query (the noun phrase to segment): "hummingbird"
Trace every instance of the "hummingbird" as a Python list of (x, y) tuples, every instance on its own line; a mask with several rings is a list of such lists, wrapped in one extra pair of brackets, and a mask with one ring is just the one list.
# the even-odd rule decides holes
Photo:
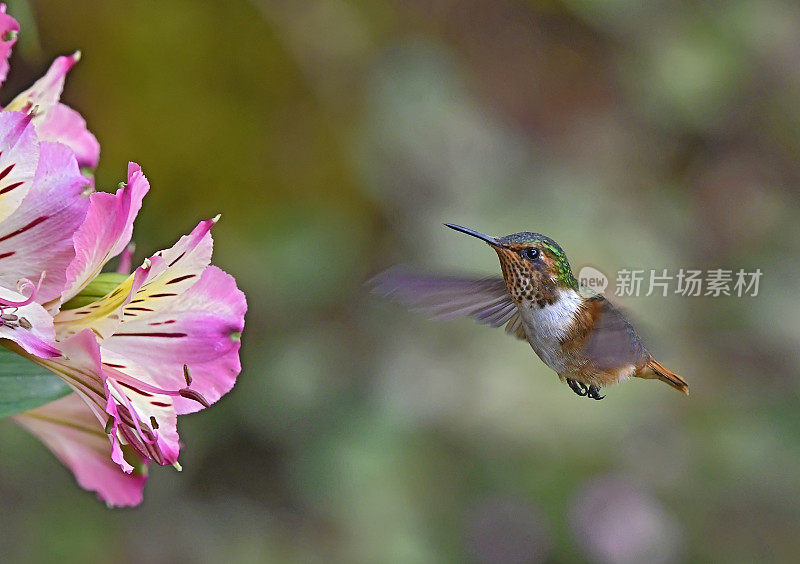
[(431, 315), (433, 319), (446, 320), (467, 316), (492, 327), (505, 326), (506, 333), (527, 341), (540, 359), (558, 375), (577, 395), (599, 400), (604, 398), (600, 389), (634, 377), (660, 380), (688, 395), (688, 384), (682, 377), (663, 366), (648, 352), (631, 324), (606, 298), (580, 285), (574, 276), (566, 255), (560, 245), (549, 237), (538, 233), (522, 232), (500, 237), (494, 237), (454, 224), (443, 225), (481, 240), (497, 251), (503, 275), (484, 279), (421, 275), (393, 267), (371, 281), (373, 291)]

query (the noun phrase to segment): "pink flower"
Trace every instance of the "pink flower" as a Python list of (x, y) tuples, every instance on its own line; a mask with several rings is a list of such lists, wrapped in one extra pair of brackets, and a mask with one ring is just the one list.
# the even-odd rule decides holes
[(80, 174), (74, 154), (65, 145), (38, 140), (30, 115), (17, 112), (1, 111), (0, 116), (0, 338), (11, 340), (31, 355), (43, 357), (58, 356), (49, 302), (59, 300), (67, 279), (67, 268), (75, 256), (72, 235), (82, 223), (87, 212), (89, 201), (86, 189), (89, 181)]
[(6, 8), (5, 4), (0, 4), (0, 84), (5, 81), (9, 68), (8, 59), (10, 56), (13, 46), (16, 42), (19, 29), (19, 25), (17, 21), (6, 13)]
[[(13, 417), (16, 421), (42, 440), (72, 470), (81, 486), (94, 491), (111, 506), (140, 504), (149, 463), (178, 465), (177, 415), (206, 408), (231, 389), (240, 370), (239, 351), (247, 302), (231, 276), (210, 264), (212, 245), (210, 230), (217, 219), (204, 221), (170, 248), (154, 254), (129, 276), (102, 272), (106, 263), (129, 247), (134, 221), (150, 185), (137, 164), (129, 164), (127, 183), (115, 193), (93, 192), (89, 181), (80, 174), (80, 166), (96, 166), (100, 148), (78, 113), (59, 102), (65, 76), (79, 56), (58, 57), (45, 76), (0, 111), (0, 343), (60, 376), (75, 392), (51, 403)], [(19, 28), (0, 3), (0, 83), (6, 76), (10, 51)]]
[[(75, 154), (80, 167), (94, 168), (98, 165), (100, 147), (94, 135), (88, 131), (85, 121), (78, 112), (59, 102), (66, 75), (81, 57), (78, 51), (72, 55), (57, 57), (46, 74), (28, 89), (17, 96), (3, 109), (9, 111), (20, 111), (34, 114), (33, 121), (38, 133), (40, 140), (60, 142), (71, 148)], [(15, 19), (7, 14), (5, 4), (0, 4), (0, 85), (4, 82), (9, 68), (8, 61), (12, 48), (16, 41), (19, 26)]]
[[(144, 481), (125, 452), (126, 448), (143, 464), (177, 465), (180, 447), (177, 430), (177, 415), (197, 411), (212, 404), (232, 388), (240, 370), (239, 351), (246, 307), (245, 297), (228, 274), (210, 264), (212, 245), (210, 230), (217, 219), (204, 221), (170, 248), (154, 254), (129, 276), (101, 274), (104, 281), (111, 277), (125, 278), (110, 292), (85, 304), (83, 298), (107, 261), (121, 253), (130, 242), (133, 220), (150, 185), (136, 164), (129, 165), (128, 183), (114, 194), (93, 193), (86, 219), (74, 236), (75, 255), (66, 272), (67, 281), (62, 296), (64, 306), (54, 317), (54, 330), (61, 357), (31, 359), (62, 377), (85, 403), (87, 413), (94, 414), (97, 428), (108, 432), (108, 455), (131, 479), (120, 478), (113, 493), (103, 489), (107, 468), (97, 471), (96, 461), (55, 452), (75, 473), (83, 487), (94, 490), (110, 504), (124, 505), (140, 499)], [(25, 415), (19, 421), (50, 445), (59, 427), (47, 426), (47, 435), (41, 435), (41, 426), (32, 425)], [(65, 441), (60, 447), (63, 452), (78, 440), (68, 426), (64, 426)], [(60, 409), (55, 403), (41, 409)], [(84, 441), (79, 448), (89, 448)], [(80, 435), (88, 441), (91, 435)]]
[(130, 474), (126, 474), (109, 458), (109, 445), (107, 436), (83, 400), (76, 394), (71, 394), (46, 405), (15, 416), (15, 421), (44, 442), (65, 465), (72, 469), (79, 484), (86, 489), (97, 490), (100, 497), (112, 505), (123, 506), (140, 504), (142, 498), (142, 490), (147, 477), (147, 465), (129, 448), (125, 455), (135, 468)]
[[(65, 74), (77, 58), (73, 56), (58, 58), (47, 74), (30, 89), (22, 93), (0, 112), (0, 338), (11, 340), (28, 353), (35, 356), (52, 357), (60, 354), (53, 346), (55, 337), (50, 313), (58, 304), (66, 282), (66, 270), (74, 256), (72, 235), (82, 223), (89, 205), (90, 182), (79, 173), (79, 161), (71, 148), (80, 147), (83, 153), (83, 164), (96, 164), (99, 148), (78, 114), (58, 102), (63, 86)], [(8, 60), (20, 26), (6, 12), (6, 6), (0, 3), (0, 84), (5, 80), (8, 70)]]

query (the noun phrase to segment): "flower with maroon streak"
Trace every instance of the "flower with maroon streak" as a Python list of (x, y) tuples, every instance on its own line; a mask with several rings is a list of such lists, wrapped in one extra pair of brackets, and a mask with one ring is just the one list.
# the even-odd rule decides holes
[(19, 112), (1, 111), (0, 116), (0, 338), (13, 342), (31, 355), (48, 358), (60, 355), (56, 348), (52, 314), (67, 281), (67, 269), (75, 254), (72, 236), (84, 220), (89, 204), (87, 189), (88, 180), (81, 175), (74, 154), (63, 144), (39, 140), (30, 115)]
[[(90, 181), (80, 175), (79, 166), (95, 167), (99, 154), (99, 146), (79, 114), (59, 101), (66, 73), (77, 60), (77, 55), (57, 58), (46, 75), (0, 111), (0, 338), (13, 342), (29, 354), (42, 357), (57, 357), (51, 313), (57, 309), (66, 282), (67, 268), (75, 255), (72, 237), (86, 215), (89, 203)], [(8, 59), (20, 29), (16, 20), (6, 13), (6, 6), (0, 3), (0, 85), (9, 71)]]
[[(129, 164), (127, 182), (116, 193), (94, 192), (90, 181), (81, 175), (81, 167), (96, 167), (100, 149), (79, 113), (58, 102), (66, 74), (79, 58), (77, 54), (56, 59), (44, 77), (0, 111), (0, 343), (60, 376), (75, 392), (45, 405), (14, 416), (14, 420), (41, 439), (75, 475), (81, 486), (94, 491), (111, 506), (140, 504), (149, 463), (178, 466), (177, 415), (205, 409), (232, 388), (240, 370), (239, 351), (246, 307), (245, 297), (228, 274), (210, 264), (212, 245), (210, 230), (217, 218), (204, 221), (170, 248), (150, 256), (130, 275), (103, 271), (108, 261), (128, 251), (133, 223), (150, 185), (137, 164)], [(7, 60), (20, 27), (0, 3), (0, 84), (8, 71)]]
[[(231, 389), (240, 370), (239, 351), (246, 307), (245, 297), (231, 276), (210, 264), (212, 245), (210, 230), (217, 219), (204, 221), (170, 248), (154, 254), (129, 276), (100, 272), (107, 261), (123, 252), (130, 242), (133, 220), (150, 185), (138, 166), (131, 163), (127, 183), (116, 193), (92, 193), (87, 217), (74, 236), (75, 257), (67, 269), (67, 282), (62, 295), (63, 306), (54, 317), (54, 330), (61, 357), (31, 359), (63, 378), (84, 402), (86, 411), (94, 414), (98, 429), (104, 429), (110, 439), (110, 460), (130, 476), (126, 488), (102, 489), (107, 470), (95, 473), (96, 460), (58, 454), (85, 487), (96, 490), (109, 504), (122, 505), (140, 501), (143, 482), (141, 468), (152, 462), (163, 465), (177, 465), (180, 447), (177, 430), (177, 415), (197, 411), (212, 404)], [(50, 444), (58, 426), (47, 425), (47, 436), (41, 434), (42, 427), (30, 424), (35, 412), (18, 417), (18, 421)], [(56, 401), (42, 409), (64, 410)], [(98, 297), (97, 288), (110, 288), (110, 292)], [(73, 428), (66, 426), (64, 432), (74, 436)], [(94, 434), (84, 436), (95, 443)]]

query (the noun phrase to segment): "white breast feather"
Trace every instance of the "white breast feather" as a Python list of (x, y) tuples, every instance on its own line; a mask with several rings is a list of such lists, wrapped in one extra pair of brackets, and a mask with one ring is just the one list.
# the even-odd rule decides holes
[(562, 372), (563, 365), (560, 342), (567, 335), (575, 317), (582, 304), (582, 299), (578, 292), (570, 289), (560, 291), (555, 302), (542, 308), (533, 301), (520, 304), (520, 312), (523, 323), (530, 342), (534, 350), (543, 361), (558, 373)]

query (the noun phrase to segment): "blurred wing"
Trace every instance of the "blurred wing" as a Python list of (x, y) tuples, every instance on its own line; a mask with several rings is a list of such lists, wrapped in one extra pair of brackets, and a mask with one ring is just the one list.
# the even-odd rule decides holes
[(427, 313), (435, 320), (447, 320), (463, 317), (471, 317), (480, 323), (495, 327), (506, 326), (506, 332), (525, 340), (525, 334), (516, 306), (508, 294), (503, 277), (496, 277), (481, 279), (422, 275), (395, 268), (386, 271), (369, 282), (373, 292), (390, 298), (414, 310)]
[(630, 323), (623, 317), (622, 313), (601, 296), (590, 298), (589, 302), (594, 320), (594, 326), (587, 339), (582, 351), (585, 356), (597, 368), (601, 370), (613, 369), (630, 364), (638, 365), (648, 354)]

